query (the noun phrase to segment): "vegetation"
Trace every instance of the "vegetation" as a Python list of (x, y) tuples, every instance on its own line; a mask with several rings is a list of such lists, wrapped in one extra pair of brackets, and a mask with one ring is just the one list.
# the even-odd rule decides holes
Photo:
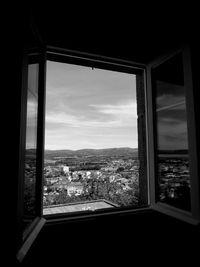
[(59, 194), (54, 196), (52, 202), (52, 197), (48, 196), (47, 197), (45, 202), (45, 206), (52, 205), (69, 203), (95, 200), (104, 199), (109, 201), (120, 206), (136, 205), (138, 201), (138, 191), (139, 193), (138, 183), (135, 182), (130, 185), (130, 189), (124, 190), (122, 183), (110, 182), (108, 177), (106, 178), (99, 178), (94, 176), (90, 179), (80, 181), (83, 185), (83, 193), (79, 195), (73, 194), (69, 196), (66, 189), (64, 189), (59, 192)]

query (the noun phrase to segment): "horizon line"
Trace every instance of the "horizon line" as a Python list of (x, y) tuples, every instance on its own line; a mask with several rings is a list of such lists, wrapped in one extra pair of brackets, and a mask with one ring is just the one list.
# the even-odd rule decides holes
[(65, 149), (46, 149), (43, 151), (54, 151), (58, 150), (61, 151), (68, 150), (72, 151), (85, 150), (96, 150), (111, 149), (116, 149), (125, 148), (134, 149), (138, 149), (138, 147), (109, 147), (105, 148), (87, 148), (73, 149), (63, 148)]

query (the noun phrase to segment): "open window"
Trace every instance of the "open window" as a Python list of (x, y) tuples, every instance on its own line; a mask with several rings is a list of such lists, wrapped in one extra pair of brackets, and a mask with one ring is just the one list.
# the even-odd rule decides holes
[(17, 259), (21, 262), (31, 246), (45, 222), (45, 220), (41, 215), (41, 202), (42, 196), (41, 192), (42, 182), (42, 177), (41, 172), (43, 164), (42, 159), (43, 147), (43, 139), (42, 135), (43, 131), (43, 114), (44, 106), (43, 108), (45, 73), (45, 66), (44, 53), (38, 52), (31, 52), (27, 51), (24, 55), (23, 77), (21, 107), (21, 127), (20, 150), (19, 162), (20, 166), (19, 171), (19, 182), (18, 195), (19, 199), (18, 204), (18, 248)]
[[(197, 153), (192, 81), (192, 74), (189, 49), (186, 47), (156, 60), (147, 66), (147, 72), (145, 65), (111, 58), (50, 47), (39, 51), (28, 53), (24, 64), (21, 124), (19, 201), (18, 216), (19, 221), (18, 238), (19, 249), (18, 256), (19, 261), (23, 258), (41, 229), (45, 221), (50, 222), (107, 215), (115, 213), (132, 213), (151, 208), (180, 219), (195, 224), (199, 223), (200, 216), (199, 185), (197, 163)], [(97, 120), (101, 126), (114, 115), (122, 116), (122, 123), (136, 124), (137, 138), (137, 154), (131, 149), (127, 149), (125, 154), (116, 155), (116, 150), (109, 151), (109, 155), (83, 151), (76, 151), (87, 147), (78, 147), (74, 143), (75, 153), (71, 150), (61, 151), (62, 147), (54, 147), (57, 151), (50, 149), (50, 139), (57, 129), (54, 122), (69, 133), (63, 136), (74, 141), (83, 145), (84, 134), (91, 135), (90, 142), (95, 137), (89, 132), (83, 131), (80, 125), (87, 127), (85, 102), (91, 110), (97, 110), (103, 114), (102, 119), (97, 118), (95, 112), (87, 114), (91, 119), (93, 125), (97, 125)], [(119, 101), (117, 108), (112, 102), (115, 97), (124, 101), (123, 94), (117, 96), (117, 89), (113, 88), (108, 95), (109, 86), (115, 77), (119, 77), (115, 80), (131, 79), (132, 84), (128, 91), (124, 90), (126, 96), (130, 93), (129, 107)], [(99, 88), (103, 93), (97, 98), (88, 87), (94, 74), (106, 82), (107, 90)], [(77, 130), (73, 132), (70, 127), (66, 128), (61, 124), (70, 122)], [(127, 142), (131, 135), (127, 131), (127, 141), (122, 134), (123, 146), (128, 147)], [(61, 97), (66, 98), (65, 111), (59, 109), (59, 105), (64, 103)], [(101, 135), (109, 134), (108, 129), (101, 127), (103, 131), (95, 132)], [(62, 144), (61, 137), (57, 136), (57, 141), (54, 145)], [(79, 122), (76, 118), (74, 106), (79, 112)], [(51, 105), (61, 113), (52, 113)], [(114, 137), (106, 140), (109, 144), (113, 144)], [(81, 94), (82, 102), (80, 97), (81, 85), (85, 85)], [(62, 77), (68, 82), (67, 89)], [(101, 99), (102, 95), (106, 98), (104, 104)], [(54, 87), (52, 91), (48, 88), (54, 83)], [(79, 89), (74, 85), (79, 80)], [(112, 124), (113, 130), (118, 122)], [(73, 104), (77, 93), (76, 105)], [(114, 86), (123, 86), (116, 82)], [(72, 136), (78, 135), (77, 140)], [(120, 205), (123, 201), (128, 204)], [(86, 85), (82, 82), (87, 79)], [(100, 82), (95, 79), (96, 85)], [(85, 78), (78, 80), (86, 74)], [(49, 77), (54, 79), (49, 82)], [(129, 118), (130, 112), (134, 112)]]
[[(25, 56), (23, 82), (21, 130), (19, 201), (18, 217), (19, 221), (18, 237), (19, 249), (17, 256), (18, 260), (21, 261), (34, 241), (46, 220), (51, 221), (103, 215), (113, 213), (129, 212), (148, 207), (148, 188), (146, 164), (146, 114), (145, 80), (145, 66), (126, 61), (48, 47), (46, 50), (28, 51)], [(51, 136), (48, 132), (49, 128), (55, 133), (59, 122), (67, 124), (64, 128), (64, 139), (54, 138), (54, 146), (60, 145), (56, 150), (48, 150), (48, 145), (53, 143), (48, 141)], [(94, 131), (99, 141), (93, 139), (93, 147), (82, 147), (81, 145), (92, 140)], [(74, 132), (69, 126), (78, 111), (80, 119), (73, 121)], [(60, 103), (65, 106), (59, 113), (55, 113), (51, 116), (54, 109), (59, 110)], [(85, 126), (90, 128), (90, 132), (83, 131)], [(72, 94), (77, 95), (76, 99), (69, 98)], [(94, 112), (87, 112), (86, 105)], [(90, 138), (84, 139), (84, 134), (90, 135)], [(87, 116), (91, 117), (91, 121), (85, 121)], [(76, 80), (80, 81), (78, 90)], [(53, 92), (49, 87), (54, 84)], [(101, 113), (101, 118), (97, 117), (97, 113)], [(66, 85), (61, 77), (65, 77)], [(64, 93), (59, 90), (60, 85)], [(53, 81), (50, 85), (49, 78)], [(65, 102), (60, 100), (65, 97)], [(77, 135), (76, 140), (72, 135)], [(71, 145), (66, 148), (66, 143)]]
[(150, 188), (151, 206), (155, 209), (175, 217), (195, 224), (199, 222), (200, 215), (199, 198), (199, 182), (197, 170), (197, 151), (196, 140), (193, 91), (190, 52), (188, 46), (169, 54), (154, 61), (148, 67), (148, 128), (149, 152), (152, 156), (149, 156)]
[(88, 213), (108, 212), (130, 210), (147, 206), (148, 200), (146, 161), (145, 114), (144, 67), (128, 62), (73, 52), (56, 50), (51, 48), (47, 50), (47, 74), (46, 95), (45, 136), (43, 204), (43, 215), (47, 218), (62, 216), (72, 216)]

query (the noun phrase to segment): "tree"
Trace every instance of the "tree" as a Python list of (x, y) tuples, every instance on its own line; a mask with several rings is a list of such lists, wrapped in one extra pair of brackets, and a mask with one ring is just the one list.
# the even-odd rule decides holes
[(54, 204), (63, 204), (68, 203), (70, 202), (70, 198), (67, 193), (67, 191), (64, 191), (64, 190), (60, 192), (59, 195), (55, 195), (54, 200)]
[(124, 167), (119, 167), (117, 170), (117, 172), (119, 172), (124, 171)]

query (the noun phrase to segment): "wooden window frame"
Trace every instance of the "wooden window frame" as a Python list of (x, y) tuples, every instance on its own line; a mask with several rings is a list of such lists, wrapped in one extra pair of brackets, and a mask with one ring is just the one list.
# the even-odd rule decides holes
[[(189, 47), (187, 46), (172, 52), (159, 58), (147, 65), (135, 63), (135, 62), (75, 51), (49, 46), (31, 51), (32, 55), (40, 55), (39, 82), (38, 122), (37, 141), (37, 152), (38, 162), (37, 166), (38, 170), (37, 177), (37, 212), (36, 217), (29, 229), (28, 228), (24, 237), (23, 236), (22, 222), (23, 218), (23, 189), (25, 149), (25, 145), (26, 131), (25, 127), (26, 123), (27, 95), (27, 81), (28, 65), (27, 56), (30, 52), (26, 50), (23, 64), (22, 73), (21, 117), (21, 131), (20, 140), (18, 193), (17, 234), (17, 258), (21, 262), (45, 223), (61, 223), (65, 221), (69, 221), (93, 219), (100, 216), (107, 216), (115, 214), (121, 215), (128, 214), (133, 214), (155, 210), (195, 225), (199, 224), (200, 220), (200, 185), (198, 177), (197, 139), (195, 123), (194, 101), (191, 60), (191, 55)], [(93, 212), (78, 212), (52, 215), (50, 216), (43, 216), (43, 181), (44, 148), (45, 126), (45, 94), (46, 72), (46, 61), (48, 60), (59, 62), (75, 64), (85, 66), (95, 67), (107, 70), (119, 71), (129, 73), (141, 75), (139, 87), (142, 89), (142, 97), (144, 104), (144, 109), (138, 117), (140, 121), (142, 137), (144, 141), (142, 145), (142, 154), (145, 158), (144, 166), (145, 168), (143, 178), (140, 176), (140, 188), (142, 196), (144, 200), (143, 206), (122, 208), (118, 208)], [(182, 210), (160, 202), (156, 202), (155, 193), (156, 178), (155, 159), (155, 119), (153, 113), (152, 82), (151, 77), (152, 70), (175, 55), (181, 51), (183, 56), (184, 77), (184, 81), (186, 89), (186, 99), (188, 130), (188, 136), (190, 159), (191, 189), (191, 203), (192, 208), (191, 212), (186, 212)]]
[[(192, 74), (191, 53), (189, 45), (185, 45), (178, 49), (160, 57), (147, 65), (147, 84), (148, 88), (147, 93), (147, 102), (148, 117), (147, 121), (148, 127), (148, 145), (150, 154), (147, 156), (149, 160), (150, 201), (151, 205), (149, 206), (153, 209), (171, 216), (195, 225), (199, 224), (200, 220), (200, 197), (198, 169), (197, 146), (196, 142), (197, 138), (196, 133), (195, 117), (194, 106), (193, 83), (192, 78)], [(152, 83), (152, 71), (157, 67), (177, 54), (182, 53), (183, 66), (184, 78), (184, 85), (186, 93), (187, 126), (188, 128), (188, 144), (190, 173), (191, 193), (191, 212), (185, 211), (183, 210), (158, 201), (156, 201), (156, 143), (156, 123), (153, 110), (154, 107)]]
[[(99, 68), (99, 69), (115, 71), (132, 74), (136, 74), (137, 84), (137, 99), (138, 97), (138, 91), (141, 90), (139, 98), (143, 97), (143, 101), (146, 101), (146, 93), (145, 70), (145, 64), (140, 64), (130, 61), (96, 55), (88, 53), (84, 53), (76, 51), (58, 48), (56, 47), (48, 46), (46, 49), (46, 59), (51, 61), (83, 66), (90, 67)], [(148, 208), (149, 202), (149, 190), (148, 185), (149, 185), (147, 172), (146, 169), (146, 164), (143, 163), (144, 172), (140, 180), (139, 186), (140, 186), (140, 205), (133, 207), (117, 207), (109, 209), (104, 209), (96, 211), (90, 212), (82, 211), (84, 212), (78, 212), (48, 215), (43, 216), (47, 219), (47, 223), (53, 220), (57, 220), (61, 221), (67, 219), (67, 220), (81, 217), (84, 218), (93, 217), (107, 214), (111, 214), (128, 212), (135, 212), (140, 209), (144, 209)], [(138, 116), (138, 122), (144, 126), (140, 130), (140, 136), (143, 131), (143, 141), (140, 137), (138, 144), (142, 147), (143, 159), (145, 156), (143, 152), (147, 150), (146, 145), (146, 131), (145, 127), (146, 123), (146, 108), (144, 108), (142, 116)], [(138, 151), (140, 150), (138, 146)], [(44, 163), (44, 158), (42, 160)], [(43, 153), (44, 156), (44, 150)]]
[[(41, 171), (43, 167), (43, 160), (42, 162), (43, 154), (43, 130), (44, 102), (45, 93), (46, 69), (46, 53), (44, 53), (44, 50), (38, 49), (31, 50), (25, 49), (22, 70), (21, 107), (20, 113), (21, 117), (20, 122), (20, 131), (19, 154), (19, 162), (18, 185), (18, 191), (17, 214), (17, 233), (16, 248), (17, 252), (16, 257), (19, 262), (22, 262), (25, 256), (35, 239), (38, 234), (44, 225), (46, 220), (42, 216), (42, 212), (41, 205), (43, 197), (41, 187), (42, 189), (43, 182), (41, 174)], [(38, 97), (37, 120), (37, 149), (36, 156), (37, 160), (36, 167), (37, 170), (36, 175), (36, 203), (35, 216), (25, 230), (23, 227), (24, 205), (24, 197), (25, 161), (26, 139), (27, 108), (28, 66), (30, 62), (39, 64), (38, 81)]]

